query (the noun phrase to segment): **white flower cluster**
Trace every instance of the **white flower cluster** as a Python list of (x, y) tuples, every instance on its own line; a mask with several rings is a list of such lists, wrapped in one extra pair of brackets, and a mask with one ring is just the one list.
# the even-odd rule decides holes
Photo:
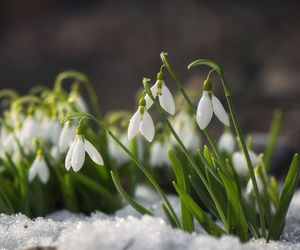
[[(68, 113), (76, 111), (87, 111), (87, 106), (84, 100), (78, 95), (72, 93), (68, 96), (64, 93), (61, 99), (57, 97), (59, 95), (54, 91), (48, 91), (50, 92), (40, 98), (36, 96), (30, 96), (20, 97), (12, 101), (10, 108), (4, 112), (3, 122), (0, 128), (0, 158), (6, 161), (8, 155), (17, 166), (25, 157), (29, 159), (36, 154), (36, 156), (29, 170), (28, 177), (30, 183), (37, 175), (43, 184), (48, 182), (50, 174), (47, 162), (44, 157), (43, 150), (47, 150), (53, 160), (59, 162), (62, 154), (66, 153), (68, 148), (74, 140), (76, 133), (76, 126), (70, 123), (62, 125), (59, 121)], [(44, 145), (41, 148), (40, 144)]]

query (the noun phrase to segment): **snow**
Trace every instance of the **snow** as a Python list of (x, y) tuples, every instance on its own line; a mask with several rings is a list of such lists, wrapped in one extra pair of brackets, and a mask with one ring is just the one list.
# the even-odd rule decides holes
[[(253, 240), (242, 244), (235, 236), (225, 236), (218, 239), (203, 233), (188, 234), (176, 229), (172, 228), (164, 221), (158, 197), (153, 193), (144, 187), (140, 187), (137, 193), (138, 199), (146, 206), (160, 217), (141, 216), (130, 207), (127, 206), (120, 210), (114, 215), (107, 215), (101, 212), (97, 211), (89, 216), (78, 214), (74, 214), (67, 211), (60, 211), (52, 214), (44, 218), (37, 218), (32, 220), (21, 214), (9, 216), (4, 214), (0, 214), (0, 249), (26, 249), (41, 246), (67, 250), (82, 249), (99, 249), (104, 250), (109, 249), (132, 250), (169, 249), (175, 250), (183, 249), (187, 250), (198, 249), (205, 250), (216, 249), (241, 250), (288, 249), (300, 249), (300, 190), (296, 193), (288, 213), (287, 222), (280, 242), (273, 242), (266, 244), (264, 240)], [(178, 198), (174, 196), (169, 196), (171, 202), (174, 206), (177, 213), (179, 212)]]

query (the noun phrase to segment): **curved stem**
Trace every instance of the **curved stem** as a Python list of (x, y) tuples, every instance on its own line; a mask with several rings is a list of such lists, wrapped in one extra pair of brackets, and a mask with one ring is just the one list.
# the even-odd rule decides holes
[(168, 199), (159, 185), (152, 176), (151, 174), (139, 161), (126, 147), (103, 122), (92, 115), (87, 113), (78, 112), (76, 113), (71, 114), (64, 118), (62, 122), (65, 122), (69, 120), (81, 117), (83, 118), (84, 117), (88, 119), (92, 120), (106, 131), (112, 138), (128, 155), (131, 159), (139, 168), (146, 176), (157, 191), (158, 192), (168, 208), (169, 209), (178, 228), (181, 228), (179, 220), (175, 212)]
[(83, 83), (88, 93), (91, 100), (91, 103), (95, 112), (97, 116), (101, 117), (101, 111), (100, 111), (98, 98), (96, 94), (96, 92), (86, 75), (78, 71), (72, 70), (68, 70), (70, 71), (64, 71), (57, 75), (54, 86), (55, 90), (60, 91), (62, 87), (63, 86), (61, 86), (64, 80), (70, 78), (74, 78)]

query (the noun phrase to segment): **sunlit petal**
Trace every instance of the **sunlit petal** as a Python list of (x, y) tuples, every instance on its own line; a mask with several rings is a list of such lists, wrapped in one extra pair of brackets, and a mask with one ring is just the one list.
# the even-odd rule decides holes
[(75, 172), (79, 171), (82, 167), (84, 163), (85, 159), (85, 151), (84, 140), (82, 136), (78, 135), (77, 134), (77, 138), (76, 143), (74, 147), (74, 150), (72, 154), (71, 161), (71, 165), (73, 169)]
[(67, 170), (70, 170), (71, 166), (71, 162), (72, 156), (74, 150), (74, 146), (75, 148), (77, 138), (76, 138), (71, 145), (66, 156), (65, 161), (65, 166)]
[(176, 114), (175, 113), (175, 103), (173, 97), (171, 93), (164, 83), (162, 85), (162, 94), (163, 95), (159, 96), (159, 101), (162, 108), (167, 112), (172, 115)]
[(140, 131), (143, 136), (150, 142), (153, 140), (155, 132), (155, 129), (153, 121), (151, 117), (147, 111), (145, 110), (144, 112), (143, 119), (140, 124)]
[(96, 148), (86, 139), (85, 140), (85, 149), (87, 153), (90, 157), (95, 163), (100, 165), (104, 165), (104, 163), (102, 158), (100, 154)]
[[(146, 94), (145, 97), (146, 105), (146, 109), (148, 109), (153, 105), (153, 101), (152, 100), (148, 94)], [(151, 91), (154, 98), (156, 98), (158, 90), (157, 86), (158, 87), (157, 81), (151, 88)]]
[(213, 95), (212, 96), (212, 104), (213, 110), (218, 119), (225, 125), (227, 126), (231, 125), (229, 123), (229, 118), (223, 106), (219, 100), (218, 98)]
[(128, 130), (128, 139), (131, 140), (138, 134), (139, 130), (139, 128), (141, 120), (141, 114), (139, 110), (132, 116), (132, 118), (130, 120)]
[(203, 94), (200, 100), (197, 108), (196, 119), (197, 122), (201, 130), (204, 130), (208, 125), (212, 118), (213, 113), (212, 102), (208, 92), (207, 91), (203, 91)]

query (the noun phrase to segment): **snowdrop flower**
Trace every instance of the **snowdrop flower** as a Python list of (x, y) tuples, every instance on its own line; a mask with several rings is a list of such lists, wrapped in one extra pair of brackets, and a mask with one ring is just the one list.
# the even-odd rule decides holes
[[(115, 161), (118, 166), (119, 164), (119, 166), (129, 161), (130, 159), (129, 157), (119, 145), (110, 137), (108, 137), (108, 151), (109, 153)], [(124, 135), (120, 135), (119, 138), (123, 145), (127, 148), (131, 147), (128, 139), (127, 136), (123, 134)]]
[(60, 134), (58, 144), (59, 149), (61, 153), (64, 153), (70, 147), (76, 136), (76, 126), (70, 124), (70, 122), (66, 122), (63, 127)]
[(50, 173), (49, 174), (49, 170), (45, 161), (42, 153), (40, 149), (39, 151), (36, 158), (31, 166), (29, 170), (28, 177), (29, 182), (32, 182), (35, 177), (38, 176), (41, 182), (45, 184), (48, 182)]
[(235, 139), (231, 132), (225, 130), (223, 134), (221, 136), (218, 142), (218, 147), (221, 152), (233, 153), (235, 146)]
[(217, 117), (224, 125), (229, 126), (229, 118), (223, 106), (217, 97), (214, 96), (211, 90), (212, 88), (211, 83), (209, 79), (207, 79), (204, 83), (204, 88), (202, 96), (200, 100), (197, 108), (196, 119), (199, 126), (201, 130), (203, 130), (207, 127), (211, 120), (214, 112)]
[[(201, 139), (199, 134), (196, 129), (195, 124), (193, 120), (189, 114), (185, 111), (180, 111), (175, 117), (173, 121), (171, 121), (172, 125), (178, 136), (188, 150), (193, 149), (198, 149), (201, 143)], [(174, 136), (171, 137), (171, 142), (173, 143), (177, 143), (177, 142)]]
[[(248, 171), (248, 167), (247, 162), (245, 156), (243, 152), (235, 152), (232, 157), (232, 160), (233, 166), (235, 170), (238, 175), (243, 176), (247, 175)], [(257, 155), (251, 150), (248, 149), (248, 151), (251, 163), (253, 167), (254, 167), (259, 164), (259, 159)]]
[(140, 132), (145, 138), (147, 140), (150, 142), (154, 139), (155, 129), (153, 121), (147, 110), (146, 108), (145, 110), (146, 103), (146, 99), (142, 98), (139, 103), (139, 107), (137, 111), (135, 113), (130, 120), (128, 128), (128, 139), (131, 140)]
[(103, 159), (98, 151), (83, 135), (80, 128), (77, 128), (77, 134), (75, 139), (71, 145), (65, 159), (65, 166), (68, 171), (72, 167), (75, 172), (79, 171), (82, 167), (84, 163), (85, 159), (85, 152), (88, 152), (87, 153), (94, 162), (99, 165), (104, 165)]
[[(259, 169), (257, 168), (255, 168), (254, 171), (255, 177), (257, 184), (259, 192), (260, 193), (264, 192), (263, 191), (263, 187), (264, 189), (263, 183), (261, 177), (259, 173)], [(254, 192), (254, 189), (253, 184), (251, 179), (249, 179), (249, 180), (246, 187), (246, 194), (249, 195), (253, 192)]]
[(26, 117), (22, 126), (20, 134), (20, 140), (22, 144), (27, 146), (30, 148), (32, 148), (32, 140), (39, 135), (41, 128), (40, 129), (40, 124), (30, 115)]
[(165, 142), (161, 142), (155, 141), (152, 145), (150, 151), (150, 165), (154, 167), (157, 166), (162, 166), (166, 165), (169, 166), (170, 164), (170, 163), (167, 152), (168, 148), (168, 144)]
[[(157, 80), (155, 84), (151, 87), (151, 91), (154, 98), (158, 96), (161, 107), (167, 112), (172, 115), (176, 114), (175, 113), (175, 103), (172, 95), (170, 91), (166, 86), (164, 80), (162, 72), (159, 72), (157, 76)], [(147, 110), (152, 106), (153, 102), (148, 93), (145, 97), (146, 103), (146, 108)]]
[(58, 143), (61, 131), (62, 130), (61, 125), (58, 121), (54, 119), (44, 118), (42, 124), (41, 128), (42, 128), (41, 134), (45, 139), (49, 140), (52, 144), (57, 145), (57, 142)]
[(86, 103), (82, 97), (83, 96), (78, 95), (76, 99), (75, 100), (74, 107), (75, 105), (76, 110), (80, 111), (81, 112), (88, 112), (88, 107)]

